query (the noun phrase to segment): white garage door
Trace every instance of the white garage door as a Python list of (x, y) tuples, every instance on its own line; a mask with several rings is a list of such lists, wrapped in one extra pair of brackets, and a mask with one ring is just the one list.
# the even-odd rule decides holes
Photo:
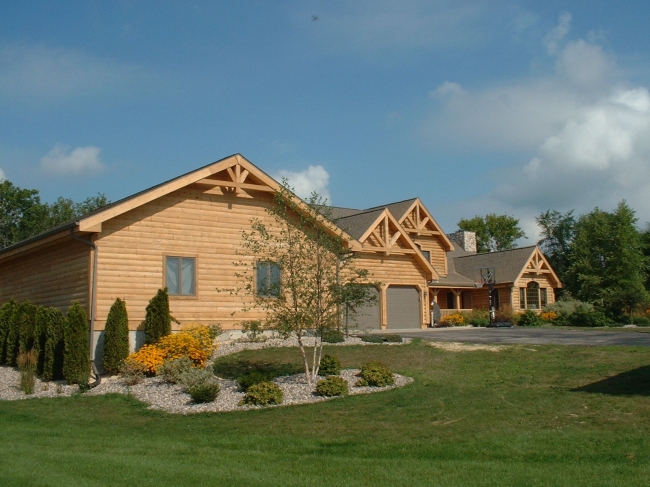
[(417, 287), (413, 286), (389, 286), (387, 290), (387, 328), (392, 329), (420, 328), (421, 323), (420, 316), (420, 293)]
[(362, 307), (358, 308), (354, 316), (349, 317), (349, 328), (362, 330), (371, 329), (380, 329), (380, 318), (379, 293), (377, 289), (371, 286), (370, 291), (374, 296), (376, 298), (371, 302)]

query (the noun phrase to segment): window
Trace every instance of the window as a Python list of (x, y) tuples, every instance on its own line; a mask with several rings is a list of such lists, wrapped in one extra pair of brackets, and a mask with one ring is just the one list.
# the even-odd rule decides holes
[(257, 280), (257, 295), (264, 297), (279, 297), (280, 295), (281, 271), (279, 265), (273, 262), (265, 261), (257, 262), (256, 274)]
[(526, 309), (526, 288), (519, 288), (520, 300), (520, 309)]
[(540, 295), (541, 307), (544, 308), (547, 304), (547, 288), (541, 288), (540, 291)]
[(527, 298), (526, 300), (527, 308), (532, 310), (541, 308), (540, 307), (539, 283), (532, 281), (527, 284)]
[(430, 251), (421, 250), (422, 253), (429, 263), (431, 262), (430, 253)]
[(196, 296), (195, 286), (196, 276), (196, 259), (189, 257), (166, 256), (165, 281), (169, 295), (184, 296)]
[(497, 289), (493, 289), (492, 294), (492, 305), (495, 310), (498, 310), (500, 301), (499, 300), (499, 290)]

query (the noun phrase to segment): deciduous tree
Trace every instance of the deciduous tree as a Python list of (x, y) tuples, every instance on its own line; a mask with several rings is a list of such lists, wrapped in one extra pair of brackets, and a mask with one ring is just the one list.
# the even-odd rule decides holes
[(459, 229), (476, 233), (477, 249), (479, 253), (507, 250), (515, 248), (517, 239), (525, 237), (525, 234), (519, 226), (519, 220), (508, 215), (499, 215), (493, 213), (483, 216), (476, 216), (470, 219), (461, 219), (457, 224)]

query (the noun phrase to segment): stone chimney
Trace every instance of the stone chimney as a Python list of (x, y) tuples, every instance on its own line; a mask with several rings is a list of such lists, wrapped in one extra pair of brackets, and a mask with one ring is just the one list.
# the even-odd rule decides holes
[(448, 235), (449, 238), (460, 246), (464, 250), (468, 252), (475, 253), (477, 252), (476, 233), (467, 231), (460, 230), (456, 232)]

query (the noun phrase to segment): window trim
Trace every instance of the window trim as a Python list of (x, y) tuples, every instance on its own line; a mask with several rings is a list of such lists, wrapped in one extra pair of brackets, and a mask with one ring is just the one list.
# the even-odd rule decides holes
[[(255, 292), (258, 297), (265, 298), (272, 298), (276, 299), (280, 297), (282, 293), (282, 269), (280, 265), (276, 262), (271, 260), (257, 260), (255, 266)], [(259, 276), (260, 265), (265, 265), (267, 276), (269, 282), (268, 291), (274, 284), (271, 278), (271, 272), (272, 266), (278, 267), (279, 275), (279, 287), (276, 294), (272, 293), (262, 294), (259, 288), (259, 281), (258, 274)]]
[[(166, 253), (163, 256), (163, 288), (167, 288), (167, 259), (172, 258), (178, 259), (180, 265), (183, 259), (194, 259), (194, 294), (173, 294), (168, 291), (168, 296), (172, 299), (189, 299), (191, 300), (199, 298), (198, 281), (199, 283), (199, 260), (198, 255), (194, 254)], [(178, 272), (182, 272), (180, 266)], [(179, 289), (182, 284), (179, 284)]]

